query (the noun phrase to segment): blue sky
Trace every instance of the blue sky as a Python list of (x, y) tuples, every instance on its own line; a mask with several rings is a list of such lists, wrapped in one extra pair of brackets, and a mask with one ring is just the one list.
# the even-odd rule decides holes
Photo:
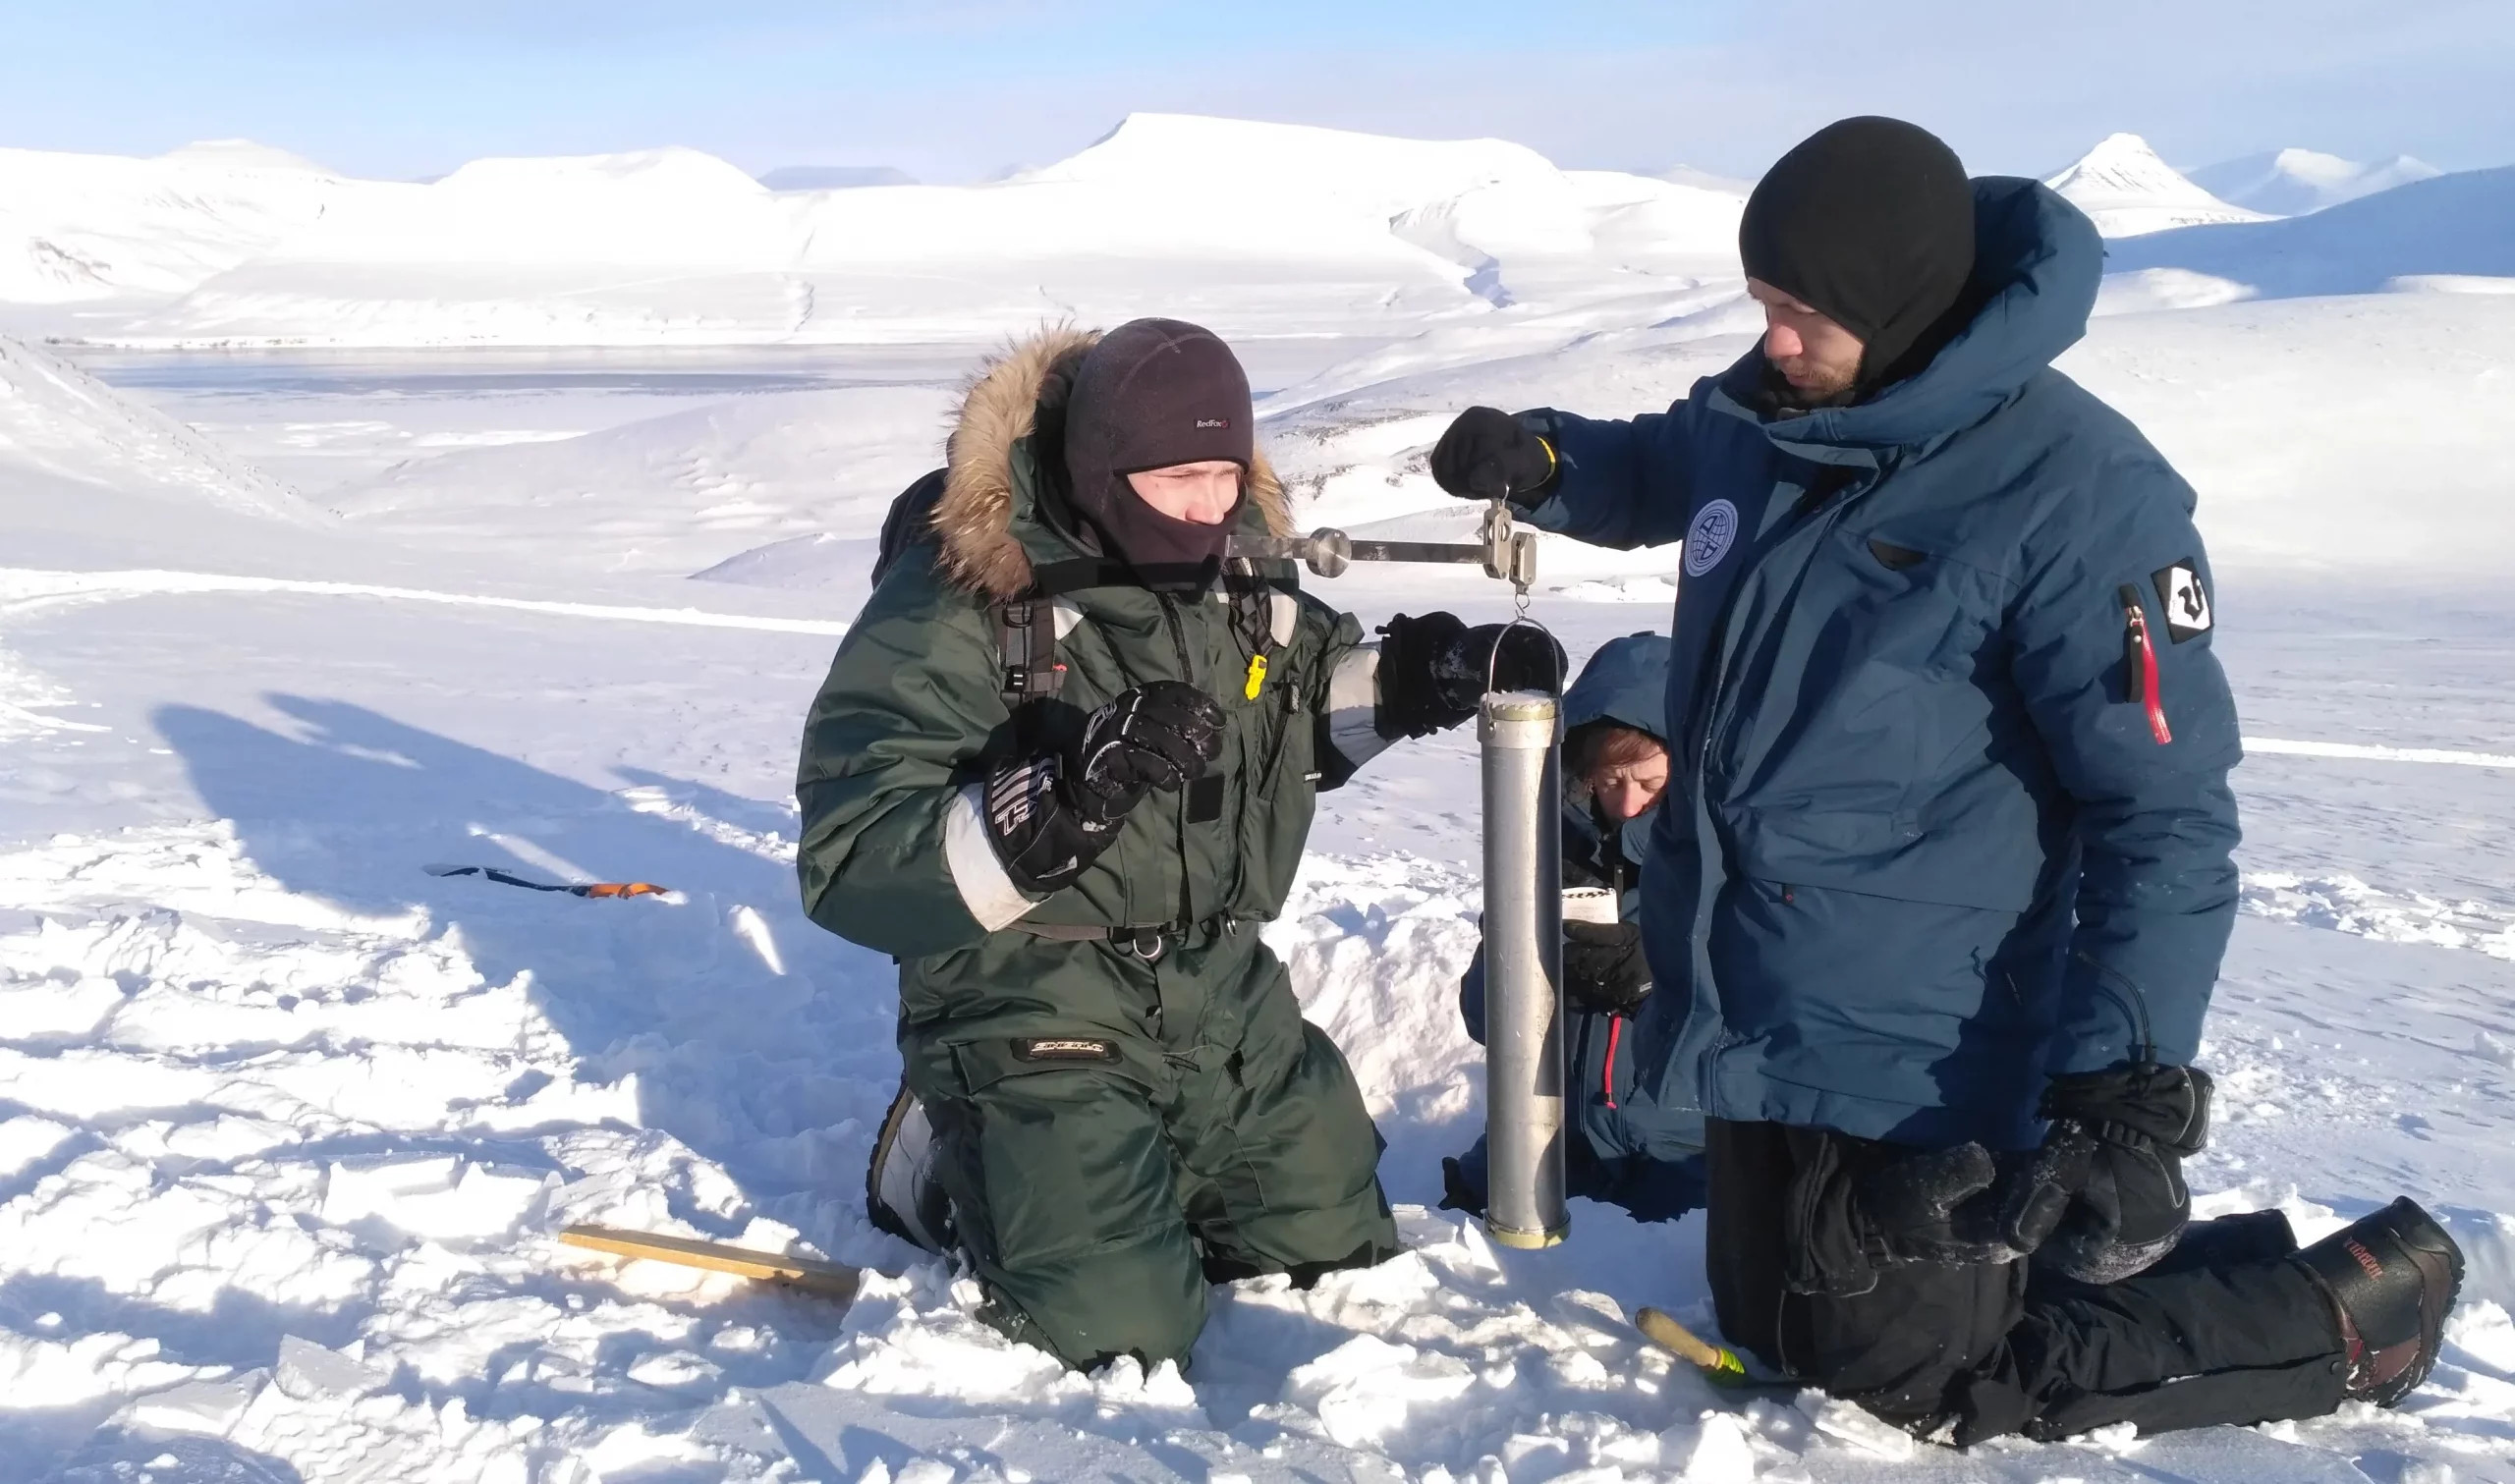
[(1495, 135), (1528, 142), (1567, 165), (1656, 170), (1679, 163), (1749, 176), (1816, 125), (1852, 112), (1895, 112), (1942, 132), (1979, 172), (2049, 170), (2116, 128), (2139, 132), (2187, 167), (2294, 142), (2362, 157), (2407, 151), (2452, 169), (2515, 161), (2515, 4), (2505, 0), (1264, 0), (1233, 5), (1113, 0), (931, 0), (911, 4), (788, 0), (0, 0), (0, 145), (150, 154), (196, 137), (249, 137), (361, 175), (426, 177), (482, 154), (589, 152), (678, 143), (707, 149), (754, 171), (791, 164), (897, 165), (925, 180), (966, 180), (1072, 153), (1134, 109), (1203, 112), (1438, 137)]

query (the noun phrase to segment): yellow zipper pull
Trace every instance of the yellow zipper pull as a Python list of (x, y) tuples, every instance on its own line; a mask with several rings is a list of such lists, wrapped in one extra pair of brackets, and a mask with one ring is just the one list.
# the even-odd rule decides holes
[(1248, 670), (1244, 691), (1245, 699), (1254, 700), (1259, 696), (1268, 669), (1266, 657), (1262, 652), (1252, 657)]

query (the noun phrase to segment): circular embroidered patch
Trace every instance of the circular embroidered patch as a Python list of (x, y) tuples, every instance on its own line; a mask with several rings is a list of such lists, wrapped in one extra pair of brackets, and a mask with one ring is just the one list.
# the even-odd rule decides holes
[(1683, 569), (1686, 576), (1699, 578), (1721, 562), (1735, 541), (1740, 522), (1737, 507), (1724, 498), (1714, 500), (1701, 509), (1693, 521), (1685, 538)]

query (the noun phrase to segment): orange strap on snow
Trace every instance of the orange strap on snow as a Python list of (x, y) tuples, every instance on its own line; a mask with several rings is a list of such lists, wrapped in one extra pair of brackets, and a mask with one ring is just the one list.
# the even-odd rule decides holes
[(669, 894), (670, 888), (646, 882), (603, 882), (569, 884), (540, 882), (495, 867), (469, 865), (430, 864), (423, 867), (428, 874), (441, 877), (475, 876), (497, 883), (539, 892), (562, 893), (592, 899), (628, 898)]

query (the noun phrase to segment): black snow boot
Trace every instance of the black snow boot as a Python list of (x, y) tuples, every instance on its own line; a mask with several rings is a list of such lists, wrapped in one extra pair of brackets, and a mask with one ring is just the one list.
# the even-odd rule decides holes
[(2404, 1198), (2297, 1253), (2295, 1258), (2318, 1282), (2335, 1308), (2347, 1362), (2346, 1397), (2392, 1406), (2427, 1379), (2438, 1355), (2445, 1321), (2453, 1306), (2464, 1275), (2464, 1257), (2447, 1233), (2411, 1199)]
[(867, 1216), (874, 1227), (929, 1252), (946, 1254), (958, 1245), (949, 1201), (936, 1173), (937, 1146), (928, 1112), (903, 1082), (878, 1133), (868, 1166), (866, 1188)]

